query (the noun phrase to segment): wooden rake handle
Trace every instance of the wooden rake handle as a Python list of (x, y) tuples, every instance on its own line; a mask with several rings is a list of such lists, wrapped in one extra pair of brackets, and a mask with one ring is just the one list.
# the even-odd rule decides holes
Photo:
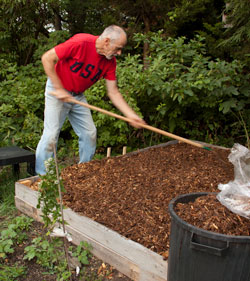
[[(160, 129), (154, 127), (149, 125), (139, 123), (137, 124), (141, 127), (162, 135), (184, 142), (197, 147), (203, 148), (207, 150), (211, 150), (212, 149), (201, 144), (173, 134)], [(83, 106), (92, 110), (94, 110), (118, 119), (120, 119), (129, 123), (135, 123), (135, 121), (131, 119), (114, 113), (100, 108), (83, 102), (81, 102), (73, 98), (69, 101), (71, 102)]]

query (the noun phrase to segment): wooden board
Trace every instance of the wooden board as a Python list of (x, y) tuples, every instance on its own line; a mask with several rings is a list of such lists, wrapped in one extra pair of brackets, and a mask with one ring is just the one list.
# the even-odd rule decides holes
[[(117, 270), (126, 275), (135, 281), (167, 281), (167, 261), (163, 260), (163, 257), (156, 253), (137, 243), (122, 236), (118, 233), (84, 216), (78, 214), (68, 208), (64, 210), (64, 217), (68, 224), (66, 227), (67, 231), (71, 234), (74, 244), (78, 245), (82, 241), (86, 241), (93, 246), (92, 253), (97, 257), (115, 267)], [(18, 181), (15, 185), (15, 201), (17, 209), (38, 221), (41, 221), (41, 211), (36, 208), (38, 199), (38, 192), (31, 189), (22, 183), (22, 181), (29, 180), (35, 182), (38, 178), (38, 176)]]

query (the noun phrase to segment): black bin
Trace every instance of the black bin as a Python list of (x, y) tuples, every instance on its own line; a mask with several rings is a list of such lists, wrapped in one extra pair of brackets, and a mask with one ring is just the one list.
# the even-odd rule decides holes
[(170, 244), (170, 249), (168, 261), (168, 281), (250, 281), (250, 236), (233, 236), (216, 233), (198, 228), (185, 222), (175, 213), (174, 208), (177, 203), (187, 203), (191, 201), (193, 202), (197, 197), (210, 194), (212, 193), (191, 193), (189, 194), (181, 195), (171, 201), (169, 205), (169, 209), (171, 217)]

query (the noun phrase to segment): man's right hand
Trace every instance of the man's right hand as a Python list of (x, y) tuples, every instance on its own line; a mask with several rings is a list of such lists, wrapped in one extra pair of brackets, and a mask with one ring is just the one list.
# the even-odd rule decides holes
[(50, 79), (52, 83), (55, 90), (51, 93), (53, 95), (58, 99), (62, 101), (63, 102), (70, 102), (73, 98), (64, 88), (62, 83), (57, 74), (55, 70), (55, 65), (58, 61), (59, 59), (56, 53), (55, 48), (50, 49), (50, 50), (43, 54), (42, 58), (42, 62), (45, 72)]
[(63, 102), (71, 102), (73, 98), (66, 90), (62, 88), (63, 89), (57, 89), (51, 92), (48, 93), (54, 96), (58, 99), (62, 101)]

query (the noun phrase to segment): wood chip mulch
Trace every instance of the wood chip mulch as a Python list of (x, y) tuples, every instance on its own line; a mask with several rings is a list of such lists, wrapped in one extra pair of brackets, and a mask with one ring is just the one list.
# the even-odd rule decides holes
[(205, 230), (227, 235), (240, 236), (250, 236), (250, 220), (244, 217), (238, 215), (232, 212), (218, 201), (215, 194), (208, 194), (210, 195), (203, 196), (196, 198), (194, 202), (182, 203), (177, 203), (174, 209), (175, 213), (182, 219), (186, 222), (192, 225)]
[[(63, 197), (64, 204), (74, 211), (90, 218), (102, 224), (128, 238), (139, 243), (166, 258), (168, 258), (170, 229), (170, 217), (168, 206), (170, 200), (181, 194), (196, 192), (219, 192), (217, 187), (219, 183), (226, 183), (234, 178), (234, 172), (232, 164), (227, 160), (230, 150), (218, 149), (214, 148), (210, 151), (182, 143), (150, 148), (137, 153), (91, 161), (87, 163), (77, 164), (66, 168), (61, 172), (66, 191)], [(213, 217), (220, 216), (215, 211)]]

